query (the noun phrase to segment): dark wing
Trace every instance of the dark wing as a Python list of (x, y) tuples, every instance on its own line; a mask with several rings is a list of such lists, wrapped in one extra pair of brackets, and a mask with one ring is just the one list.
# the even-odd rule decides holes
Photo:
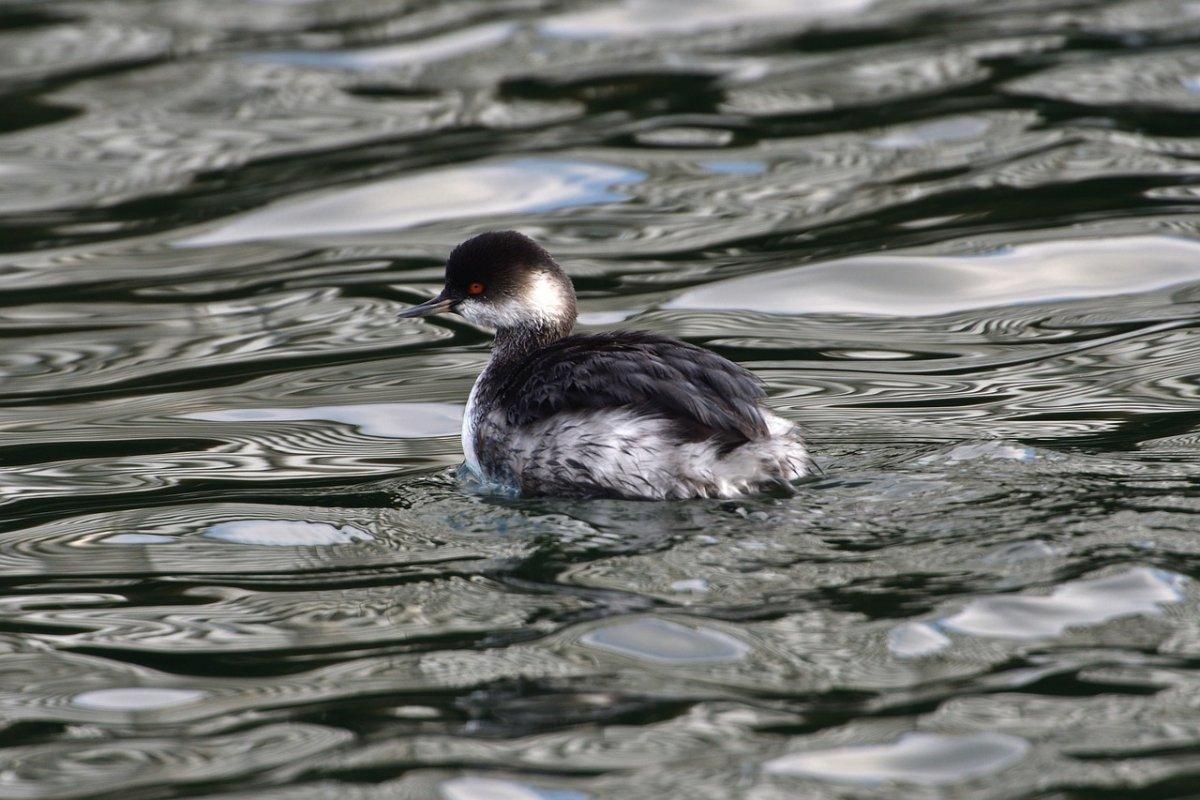
[(688, 425), (702, 435), (720, 435), (748, 441), (767, 437), (767, 428), (758, 402), (766, 396), (760, 381), (747, 370), (710, 351), (664, 336), (636, 331), (571, 336), (534, 351), (525, 362), (507, 371), (498, 407), (507, 409), (507, 422), (512, 425), (525, 425), (564, 411), (632, 406), (660, 413)]

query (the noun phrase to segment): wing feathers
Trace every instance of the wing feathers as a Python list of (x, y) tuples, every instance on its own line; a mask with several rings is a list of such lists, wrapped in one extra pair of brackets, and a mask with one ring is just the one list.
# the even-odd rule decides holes
[(637, 405), (714, 434), (748, 440), (765, 439), (768, 431), (758, 402), (765, 396), (759, 380), (743, 368), (711, 352), (668, 337), (648, 333), (620, 332), (605, 334), (572, 336), (535, 351), (524, 363), (506, 372), (499, 405), (507, 410), (509, 425), (525, 425), (564, 411)]

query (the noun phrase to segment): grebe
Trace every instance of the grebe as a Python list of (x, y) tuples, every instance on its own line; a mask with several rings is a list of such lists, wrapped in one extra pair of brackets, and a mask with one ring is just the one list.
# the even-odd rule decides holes
[(446, 264), (444, 288), (435, 298), (400, 313), (401, 318), (453, 312), (472, 322), (497, 329), (491, 357), (471, 391), (463, 418), (462, 443), (467, 467), (485, 482), (527, 495), (646, 499), (731, 498), (783, 486), (811, 472), (811, 462), (796, 426), (764, 408), (762, 383), (747, 370), (709, 351), (666, 336), (633, 330), (571, 336), (577, 313), (573, 283), (546, 250), (519, 232), (505, 231), (480, 234), (455, 247)]

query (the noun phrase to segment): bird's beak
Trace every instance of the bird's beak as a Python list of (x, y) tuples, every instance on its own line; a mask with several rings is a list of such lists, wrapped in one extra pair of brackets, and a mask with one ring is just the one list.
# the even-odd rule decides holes
[(398, 313), (399, 318), (421, 317), (453, 311), (457, 301), (448, 295), (445, 288), (439, 295), (425, 302)]

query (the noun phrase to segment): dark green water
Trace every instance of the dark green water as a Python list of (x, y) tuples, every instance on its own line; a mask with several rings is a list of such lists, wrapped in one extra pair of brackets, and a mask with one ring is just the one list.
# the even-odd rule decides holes
[[(943, 0), (484, 2), (133, 0), (0, 4), (0, 799), (159, 798), (534, 800), (869, 798), (1171, 798), (1200, 794), (1200, 1), (950, 3)], [(789, 499), (679, 503), (505, 501), (473, 495), (457, 482), (459, 413), (488, 349), (489, 333), (452, 319), (397, 321), (395, 313), (433, 291), (447, 250), (471, 233), (505, 226), (537, 236), (568, 267), (582, 296), (583, 329), (625, 326), (669, 332), (740, 361), (767, 380), (775, 408), (803, 425), (826, 474)]]

